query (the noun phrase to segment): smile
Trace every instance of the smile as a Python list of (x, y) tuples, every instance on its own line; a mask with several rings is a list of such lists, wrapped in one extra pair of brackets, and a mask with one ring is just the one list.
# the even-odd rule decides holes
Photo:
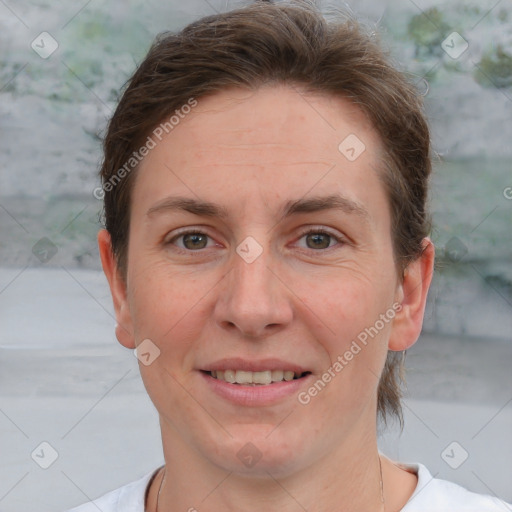
[(258, 385), (267, 385), (278, 382), (295, 380), (299, 379), (310, 372), (296, 372), (288, 370), (269, 370), (253, 372), (252, 371), (236, 370), (214, 370), (209, 372), (208, 373), (215, 379), (220, 380), (232, 384), (257, 386)]
[(313, 374), (309, 371), (278, 370), (280, 369), (254, 371), (246, 370), (231, 370), (209, 369), (198, 372), (207, 388), (217, 397), (234, 405), (248, 407), (263, 407), (277, 404), (284, 400), (294, 400), (300, 391), (306, 389), (314, 378)]

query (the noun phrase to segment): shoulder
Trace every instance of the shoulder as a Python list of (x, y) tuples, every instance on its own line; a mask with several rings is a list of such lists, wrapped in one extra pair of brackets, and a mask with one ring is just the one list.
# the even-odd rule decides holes
[(112, 491), (99, 498), (69, 510), (66, 512), (98, 512), (99, 509), (103, 512), (144, 512), (144, 506), (146, 489), (149, 483), (158, 470), (145, 475), (140, 479), (122, 487)]
[(485, 512), (512, 512), (512, 506), (497, 498), (489, 495), (483, 495), (474, 493), (455, 483), (433, 477), (425, 466), (421, 464), (401, 464), (401, 466), (416, 473), (418, 477), (418, 484), (413, 494), (401, 512), (431, 512), (434, 510), (437, 512), (481, 512), (485, 510)]

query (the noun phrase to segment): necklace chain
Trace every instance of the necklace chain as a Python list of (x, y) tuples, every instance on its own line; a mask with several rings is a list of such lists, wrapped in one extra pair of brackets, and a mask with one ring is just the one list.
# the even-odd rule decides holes
[[(384, 488), (382, 471), (382, 467), (380, 455), (378, 457), (379, 464), (380, 482), (380, 491), (382, 506), (382, 512), (386, 512), (384, 492)], [(163, 475), (159, 487), (157, 495), (156, 509), (155, 512), (159, 512), (159, 507), (160, 497), (162, 490), (166, 474), (166, 468), (164, 465), (163, 471)]]
[(161, 480), (159, 488), (157, 495), (156, 509), (155, 512), (158, 512), (159, 510), (160, 495), (162, 490), (163, 484), (166, 474), (166, 466), (164, 466), (162, 479)]
[(380, 482), (380, 490), (382, 506), (382, 512), (386, 512), (385, 500), (384, 491), (383, 477), (382, 470), (381, 458), (379, 454), (378, 457), (379, 464)]

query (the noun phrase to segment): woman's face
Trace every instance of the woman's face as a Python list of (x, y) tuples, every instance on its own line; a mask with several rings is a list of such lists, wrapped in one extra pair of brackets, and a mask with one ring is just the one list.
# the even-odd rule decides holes
[[(198, 100), (197, 106), (152, 149), (141, 164), (133, 190), (128, 255), (126, 302), (117, 315), (126, 330), (122, 343), (130, 347), (143, 343), (140, 367), (143, 381), (159, 413), (165, 445), (176, 453), (188, 452), (224, 470), (279, 475), (307, 467), (351, 441), (357, 442), (374, 431), (377, 387), (403, 294), (393, 259), (390, 213), (384, 187), (378, 176), (382, 151), (376, 134), (358, 108), (344, 100), (303, 94), (281, 85), (252, 92), (233, 89)], [(213, 370), (230, 380), (263, 382), (253, 385), (234, 383), (214, 377)], [(268, 384), (268, 380), (289, 377), (291, 371), (302, 378)]]

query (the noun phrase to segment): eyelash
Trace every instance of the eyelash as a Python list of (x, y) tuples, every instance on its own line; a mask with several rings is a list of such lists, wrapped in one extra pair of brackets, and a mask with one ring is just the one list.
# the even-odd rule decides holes
[[(299, 240), (310, 234), (316, 234), (328, 236), (343, 246), (349, 242), (343, 237), (335, 234), (322, 228), (316, 228), (312, 227), (301, 233), (297, 240)], [(169, 240), (165, 242), (165, 245), (174, 245), (175, 241), (187, 235), (193, 234), (204, 235), (211, 239), (210, 235), (200, 230), (189, 229), (185, 231), (179, 232)], [(181, 253), (193, 255), (195, 253), (200, 253), (208, 248), (192, 250), (175, 246), (176, 250)], [(324, 252), (336, 247), (334, 246), (323, 249), (301, 249), (303, 250), (315, 252)]]

